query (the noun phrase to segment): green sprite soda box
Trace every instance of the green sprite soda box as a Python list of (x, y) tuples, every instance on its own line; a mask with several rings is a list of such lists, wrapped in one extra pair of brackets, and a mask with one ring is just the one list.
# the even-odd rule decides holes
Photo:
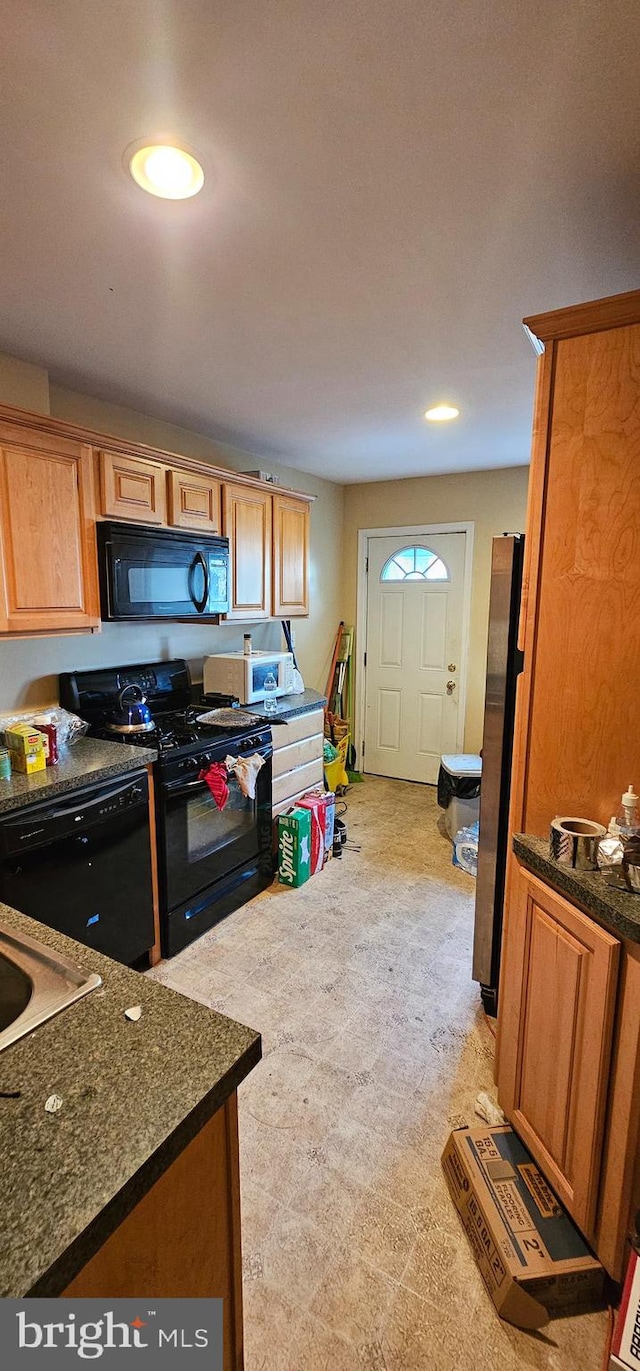
[(278, 878), (281, 883), (293, 887), (299, 887), (311, 877), (311, 829), (312, 815), (310, 810), (294, 806), (288, 813), (280, 815), (278, 819)]

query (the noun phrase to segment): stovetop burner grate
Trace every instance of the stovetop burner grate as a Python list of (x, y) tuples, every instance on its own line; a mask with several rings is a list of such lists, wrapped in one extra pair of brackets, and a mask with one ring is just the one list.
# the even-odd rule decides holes
[[(63, 673), (60, 678), (60, 698), (63, 705), (89, 722), (91, 736), (139, 747), (151, 747), (159, 752), (164, 767), (171, 760), (193, 753), (197, 755), (216, 745), (251, 732), (257, 735), (264, 731), (269, 721), (245, 711), (228, 708), (236, 699), (230, 695), (203, 698), (199, 708), (193, 705), (193, 693), (187, 664), (182, 658), (168, 661), (109, 668), (86, 672)], [(109, 730), (106, 725), (113, 717), (121, 690), (127, 685), (137, 685), (145, 696), (153, 719), (154, 729), (140, 734), (123, 734)], [(221, 715), (217, 709), (226, 706)]]
[(90, 730), (91, 736), (99, 737), (107, 741), (118, 741), (136, 746), (145, 746), (154, 748), (165, 758), (185, 752), (199, 753), (216, 742), (238, 737), (250, 730), (258, 734), (265, 726), (265, 721), (247, 712), (233, 709), (208, 712), (225, 716), (221, 718), (209, 718), (209, 714), (202, 715), (198, 709), (190, 709), (154, 715), (154, 730), (141, 734), (120, 734), (109, 731), (103, 723), (94, 724)]

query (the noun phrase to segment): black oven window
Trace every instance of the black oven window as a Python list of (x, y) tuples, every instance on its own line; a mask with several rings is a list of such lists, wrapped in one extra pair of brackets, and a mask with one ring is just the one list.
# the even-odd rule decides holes
[(187, 856), (189, 863), (196, 863), (206, 858), (220, 848), (251, 831), (254, 827), (254, 802), (243, 796), (235, 776), (228, 777), (229, 798), (224, 810), (219, 811), (208, 788), (204, 788), (188, 799), (187, 812)]

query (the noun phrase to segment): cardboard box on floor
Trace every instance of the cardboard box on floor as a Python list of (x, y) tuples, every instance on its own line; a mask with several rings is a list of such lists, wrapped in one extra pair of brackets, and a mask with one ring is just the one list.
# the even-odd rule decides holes
[(299, 887), (309, 879), (311, 874), (311, 811), (294, 806), (285, 814), (281, 814), (278, 818), (278, 879), (280, 883), (294, 887)]
[(608, 1371), (627, 1371), (627, 1368), (640, 1368), (640, 1257), (636, 1251), (631, 1250), (620, 1307), (617, 1314)]
[(537, 1329), (549, 1321), (550, 1311), (594, 1304), (602, 1299), (604, 1271), (548, 1185), (537, 1166), (511, 1128), (507, 1126), (458, 1129), (451, 1134), (443, 1151), (442, 1162), (446, 1182), (472, 1247), (483, 1281), (501, 1317), (522, 1329)]

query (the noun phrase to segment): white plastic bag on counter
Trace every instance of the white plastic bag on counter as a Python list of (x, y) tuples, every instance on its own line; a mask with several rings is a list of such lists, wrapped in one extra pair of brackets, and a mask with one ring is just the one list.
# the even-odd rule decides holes
[(71, 746), (88, 732), (89, 725), (84, 721), (74, 714), (58, 706), (36, 707), (30, 710), (0, 714), (0, 733), (18, 724), (31, 724), (35, 718), (55, 725), (58, 749), (62, 750)]
[(452, 860), (452, 864), (461, 868), (474, 877), (477, 877), (477, 869), (479, 834), (479, 822), (477, 821), (472, 825), (459, 831), (455, 834)]
[(621, 865), (624, 853), (624, 847), (621, 837), (611, 834), (602, 839), (598, 847), (597, 856), (598, 869), (602, 870)]

